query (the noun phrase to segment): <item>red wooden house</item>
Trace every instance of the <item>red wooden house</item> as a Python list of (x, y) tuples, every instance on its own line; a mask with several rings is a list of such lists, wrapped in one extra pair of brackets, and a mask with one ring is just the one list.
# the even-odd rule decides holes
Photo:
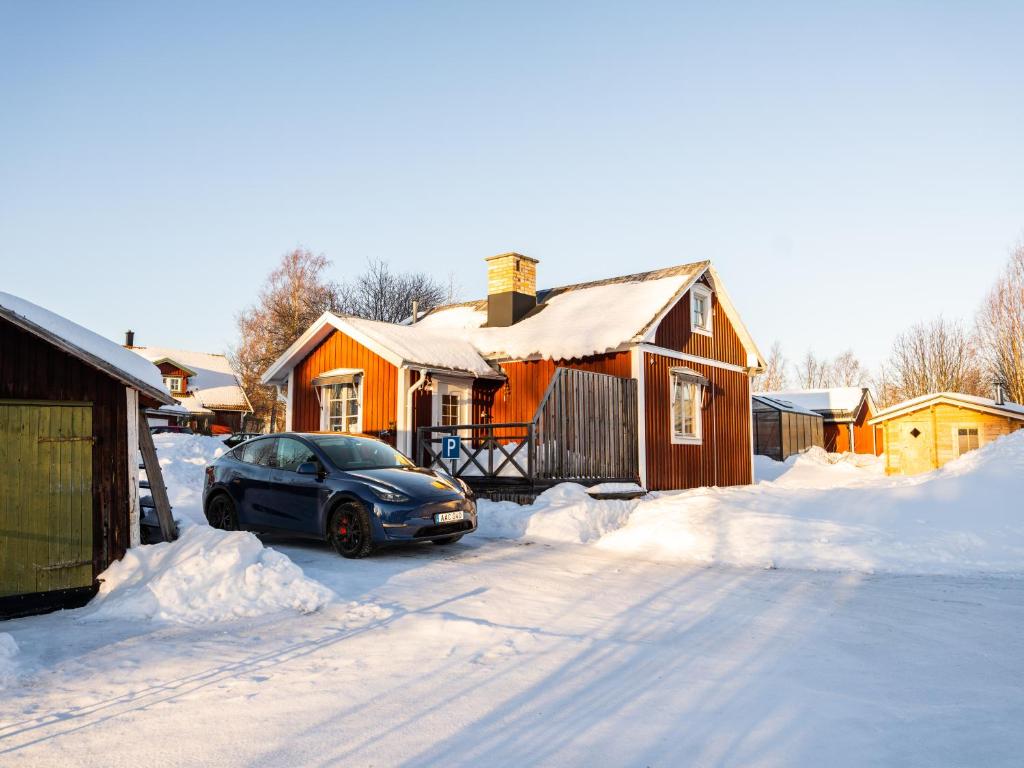
[(439, 307), (402, 326), (324, 313), (265, 373), (263, 381), (287, 391), (287, 428), (298, 431), (339, 430), (378, 434), (427, 464), (443, 463), (435, 453), (440, 434), (461, 434), (468, 456), (446, 466), (466, 478), (509, 478), (543, 484), (568, 478), (591, 483), (607, 480), (639, 482), (651, 490), (752, 482), (750, 376), (763, 369), (762, 357), (708, 261), (537, 292), (535, 285), (536, 260), (513, 252), (487, 259), (489, 296), (484, 300)]
[(766, 393), (757, 393), (769, 397), (781, 398), (823, 416), (823, 437), (825, 450), (838, 453), (848, 452), (862, 454), (881, 455), (884, 447), (880, 428), (868, 424), (878, 410), (868, 387), (835, 387), (828, 388)]

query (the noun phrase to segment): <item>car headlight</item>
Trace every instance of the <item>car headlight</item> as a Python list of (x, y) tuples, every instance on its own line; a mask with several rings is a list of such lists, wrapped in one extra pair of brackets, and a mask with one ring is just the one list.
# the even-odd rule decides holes
[(453, 478), (465, 495), (469, 496), (472, 495), (472, 491), (466, 482), (460, 478), (455, 477), (457, 478)]
[(368, 485), (371, 491), (379, 498), (384, 501), (395, 503), (400, 503), (409, 501), (410, 499), (407, 495), (390, 488), (374, 485)]

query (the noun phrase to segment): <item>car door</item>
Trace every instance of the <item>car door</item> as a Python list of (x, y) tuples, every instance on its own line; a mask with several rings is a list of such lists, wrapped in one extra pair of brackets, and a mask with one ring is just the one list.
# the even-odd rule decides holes
[(313, 449), (302, 441), (294, 438), (283, 437), (277, 439), (276, 464), (271, 475), (271, 486), (269, 494), (273, 527), (305, 533), (318, 533), (318, 510), (321, 492), (325, 487), (322, 479), (316, 475), (298, 474), (296, 470), (303, 463), (319, 461)]
[(247, 526), (259, 529), (270, 526), (273, 519), (272, 508), (272, 473), (276, 467), (278, 438), (262, 438), (246, 444), (243, 449), (243, 459), (247, 471), (242, 479), (244, 502), (239, 512), (242, 522)]

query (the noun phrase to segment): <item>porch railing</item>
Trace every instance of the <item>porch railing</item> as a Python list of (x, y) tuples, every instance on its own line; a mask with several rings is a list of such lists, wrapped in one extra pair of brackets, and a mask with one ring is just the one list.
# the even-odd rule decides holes
[[(531, 422), (509, 422), (501, 423), (419, 427), (417, 431), (417, 463), (421, 466), (442, 469), (452, 476), (465, 477), (508, 477), (531, 481), (535, 478), (536, 458), (535, 424)], [(461, 437), (459, 457), (455, 459), (444, 459), (442, 447), (445, 437), (454, 435)]]

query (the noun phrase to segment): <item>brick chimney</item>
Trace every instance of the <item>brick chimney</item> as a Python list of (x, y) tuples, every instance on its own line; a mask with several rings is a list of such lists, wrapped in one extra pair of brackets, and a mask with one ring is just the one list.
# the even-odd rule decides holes
[(505, 327), (515, 324), (536, 307), (536, 266), (538, 260), (514, 252), (510, 252), (486, 258), (488, 269), (488, 314), (487, 327)]

